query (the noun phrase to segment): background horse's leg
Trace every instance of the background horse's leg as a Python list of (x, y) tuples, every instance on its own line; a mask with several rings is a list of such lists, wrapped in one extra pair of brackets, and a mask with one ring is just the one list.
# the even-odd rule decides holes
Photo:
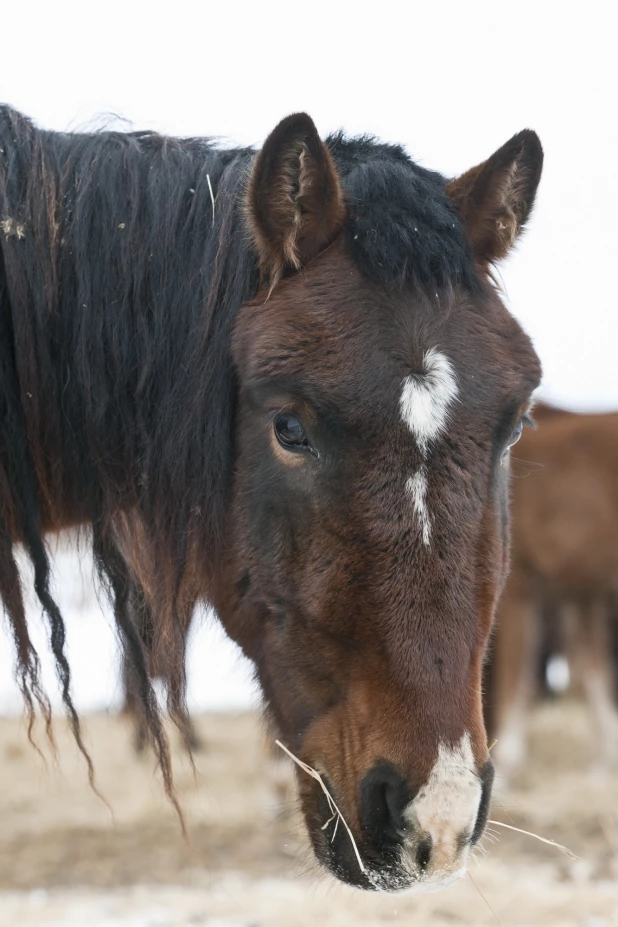
[(492, 688), (489, 697), (492, 703), (494, 722), (493, 734), (497, 742), (492, 754), (499, 773), (504, 777), (514, 773), (524, 765), (527, 757), (527, 715), (536, 690), (536, 671), (540, 634), (540, 610), (529, 589), (520, 582), (518, 575), (512, 574), (500, 604), (493, 647)]
[(615, 670), (612, 652), (610, 623), (612, 616), (605, 595), (592, 595), (579, 601), (571, 615), (569, 640), (570, 650), (569, 657), (576, 683), (585, 697), (597, 729), (598, 743), (597, 753), (604, 766), (611, 767), (618, 764), (618, 709), (615, 698)]

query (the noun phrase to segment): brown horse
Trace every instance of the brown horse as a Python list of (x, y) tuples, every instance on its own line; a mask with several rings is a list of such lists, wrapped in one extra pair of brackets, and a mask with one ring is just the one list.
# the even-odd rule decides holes
[(452, 182), (415, 164), (400, 147), (335, 135), (323, 143), (308, 115), (294, 115), (280, 122), (257, 155), (251, 150), (218, 151), (204, 139), (175, 140), (147, 133), (66, 135), (39, 131), (15, 112), (0, 108), (0, 405), (0, 586), (18, 646), (20, 679), (26, 698), (42, 697), (15, 574), (11, 543), (22, 539), (34, 563), (37, 591), (50, 622), (52, 642), (75, 732), (62, 618), (51, 596), (43, 533), (61, 524), (92, 522), (96, 563), (108, 585), (165, 774), (168, 756), (152, 697), (145, 651), (131, 617), (131, 595), (136, 583), (153, 613), (154, 653), (164, 652), (182, 678), (183, 611), (199, 598), (211, 601), (226, 629), (254, 662), (273, 723), (284, 745), (321, 776), (347, 827), (315, 779), (299, 771), (301, 804), (317, 858), (340, 879), (369, 889), (444, 885), (461, 874), (487, 819), (493, 775), (482, 714), (481, 675), (487, 640), (506, 569), (508, 450), (517, 437), (541, 368), (529, 340), (505, 308), (491, 278), (492, 265), (508, 253), (529, 216), (541, 172), (542, 151), (536, 134), (523, 130), (480, 165)]
[(618, 588), (618, 413), (589, 415), (570, 413), (540, 405), (534, 412), (539, 431), (527, 433), (518, 447), (512, 498), (512, 567), (500, 605), (493, 647), (489, 707), (497, 740), (494, 756), (505, 775), (521, 766), (526, 758), (526, 719), (536, 688), (535, 676), (544, 637), (551, 631), (568, 655), (571, 672), (591, 707), (598, 730), (599, 753), (606, 762), (618, 761), (618, 710), (614, 694), (615, 676), (612, 649), (612, 604)]

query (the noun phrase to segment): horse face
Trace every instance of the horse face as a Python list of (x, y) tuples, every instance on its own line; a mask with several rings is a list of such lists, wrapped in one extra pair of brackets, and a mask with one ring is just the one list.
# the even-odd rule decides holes
[[(236, 468), (224, 584), (214, 598), (228, 631), (256, 663), (267, 704), (283, 743), (322, 779), (298, 772), (302, 807), (317, 857), (339, 878), (362, 887), (392, 889), (446, 884), (464, 872), (470, 847), (480, 838), (487, 816), (492, 777), (482, 716), (481, 677), (484, 651), (506, 567), (508, 453), (539, 377), (539, 364), (528, 340), (486, 280), (473, 290), (455, 285), (430, 293), (414, 287), (388, 287), (371, 281), (350, 255), (342, 231), (345, 221), (335, 168), (309, 120), (297, 116), (275, 132), (256, 161), (248, 203), (268, 285), (238, 316), (232, 349), (238, 377)], [(527, 215), (519, 200), (537, 184), (525, 143), (511, 150), (510, 173), (502, 149), (488, 163), (451, 185), (450, 192), (463, 220), (480, 269), (504, 250), (503, 209), (513, 216), (508, 244)], [(490, 214), (481, 219), (468, 201), (475, 195)], [(499, 192), (487, 180), (500, 167)], [(497, 228), (493, 239), (486, 230), (492, 217)], [(297, 210), (286, 226), (286, 209)], [(300, 264), (303, 273), (284, 273)]]

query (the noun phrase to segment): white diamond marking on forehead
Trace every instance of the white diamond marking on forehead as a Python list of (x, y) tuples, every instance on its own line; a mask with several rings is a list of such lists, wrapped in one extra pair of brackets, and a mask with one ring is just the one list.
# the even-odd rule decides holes
[(431, 522), (426, 504), (427, 482), (427, 474), (426, 469), (423, 465), (414, 475), (407, 480), (406, 485), (406, 489), (411, 495), (415, 513), (420, 523), (423, 543), (428, 548), (430, 544), (431, 528)]
[(421, 453), (425, 456), (430, 442), (435, 440), (445, 429), (450, 405), (458, 397), (458, 390), (456, 373), (449, 359), (433, 347), (423, 357), (423, 374), (406, 377), (403, 382), (400, 400), (400, 409), (404, 423), (409, 427), (417, 442)]

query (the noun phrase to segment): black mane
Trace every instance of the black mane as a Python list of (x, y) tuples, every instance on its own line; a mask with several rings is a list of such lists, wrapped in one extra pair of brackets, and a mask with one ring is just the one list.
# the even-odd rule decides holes
[[(228, 474), (230, 426), (233, 408), (233, 382), (226, 349), (237, 308), (256, 292), (257, 276), (238, 206), (238, 193), (253, 153), (244, 149), (217, 151), (207, 139), (168, 139), (153, 133), (64, 134), (39, 130), (12, 110), (0, 110), (0, 217), (8, 303), (15, 345), (16, 378), (26, 411), (31, 448), (41, 444), (36, 470), (55, 499), (65, 499), (77, 509), (84, 498), (95, 512), (110, 494), (118, 505), (144, 500), (155, 519), (154, 499), (173, 496), (181, 506), (168, 529), (184, 532), (195, 499), (208, 500), (212, 507), (201, 514), (213, 530), (221, 513), (215, 505)], [(65, 460), (68, 480), (53, 464)]]
[[(12, 548), (14, 539), (22, 540), (35, 566), (36, 590), (48, 618), (65, 701), (79, 741), (79, 728), (70, 697), (70, 673), (64, 654), (64, 624), (50, 592), (49, 562), (43, 539), (45, 529), (56, 524), (93, 522), (97, 563), (116, 600), (116, 617), (141, 678), (146, 673), (143, 654), (125, 615), (130, 593), (107, 528), (121, 510), (136, 512), (149, 543), (161, 600), (173, 602), (182, 581), (189, 543), (199, 550), (204, 565), (216, 560), (232, 466), (235, 381), (228, 348), (237, 311), (258, 289), (257, 261), (244, 222), (243, 195), (254, 153), (250, 148), (222, 150), (206, 139), (175, 139), (148, 132), (60, 133), (40, 130), (9, 107), (0, 107), (0, 594), (10, 617), (19, 656), (18, 676), (28, 707), (35, 697), (48, 717), (48, 705), (38, 685), (38, 661), (29, 639)], [(383, 145), (370, 138), (347, 139), (338, 133), (327, 140), (343, 182), (349, 213), (346, 233), (349, 250), (364, 273), (384, 285), (438, 287), (458, 282), (473, 287), (474, 273), (459, 220), (449, 202), (443, 177), (415, 165), (400, 147)], [(145, 700), (153, 697), (146, 678), (141, 691)]]

